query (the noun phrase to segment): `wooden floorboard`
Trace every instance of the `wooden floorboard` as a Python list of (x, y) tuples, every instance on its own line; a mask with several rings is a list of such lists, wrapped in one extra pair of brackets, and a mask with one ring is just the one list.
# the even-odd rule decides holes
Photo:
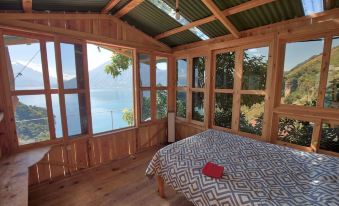
[(165, 199), (160, 198), (157, 191), (155, 177), (151, 180), (144, 176), (147, 165), (155, 153), (157, 149), (150, 149), (150, 150), (139, 153), (133, 158), (122, 159), (103, 166), (84, 171), (79, 174), (51, 183), (46, 183), (36, 186), (30, 187), (29, 198), (29, 205), (42, 205), (46, 206), (61, 205), (92, 205), (96, 206), (103, 205), (115, 205), (138, 206), (147, 205), (162, 206), (192, 206), (193, 204), (186, 200), (184, 196), (174, 191), (168, 186), (165, 187), (166, 197)]

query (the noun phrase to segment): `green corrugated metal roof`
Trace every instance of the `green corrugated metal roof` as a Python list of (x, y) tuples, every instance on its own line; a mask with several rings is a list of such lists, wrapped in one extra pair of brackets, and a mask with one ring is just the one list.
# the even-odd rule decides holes
[(190, 43), (202, 40), (194, 34), (188, 30), (181, 32), (167, 37), (162, 39), (160, 39), (160, 41), (168, 45), (168, 46), (172, 47), (176, 46)]
[(22, 0), (1, 0), (0, 5), (0, 10), (22, 10)]
[(46, 10), (55, 11), (64, 11), (75, 12), (73, 11), (85, 12), (89, 11), (94, 12), (100, 12), (103, 7), (104, 9), (105, 5), (110, 1), (108, 0), (32, 0), (32, 6), (33, 10), (42, 11)]
[(110, 12), (112, 14), (114, 14), (130, 2), (133, 0), (120, 0), (118, 4), (114, 6)]
[[(180, 26), (182, 25), (148, 1), (145, 1), (139, 5), (126, 15), (122, 17), (123, 20), (141, 30), (151, 36), (155, 36), (156, 35)], [(167, 42), (167, 44), (172, 46), (182, 44), (188, 43), (201, 40), (190, 31), (186, 31), (180, 33), (176, 35), (173, 35), (169, 38), (163, 39), (163, 42)]]
[[(292, 19), (297, 17), (304, 16), (304, 13), (302, 5), (301, 0), (276, 0), (276, 1), (242, 12), (229, 16), (230, 21), (235, 25), (237, 29), (241, 31), (274, 23), (279, 22), (285, 20)], [(229, 8), (229, 4), (225, 3), (230, 1), (222, 1), (218, 0), (218, 3), (216, 3), (220, 9), (225, 10), (223, 9)], [(237, 1), (237, 3), (241, 3), (244, 1), (234, 0), (232, 1)]]

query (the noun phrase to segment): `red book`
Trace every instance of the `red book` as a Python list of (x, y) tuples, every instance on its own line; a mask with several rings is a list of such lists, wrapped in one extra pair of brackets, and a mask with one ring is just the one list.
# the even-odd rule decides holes
[(203, 167), (202, 172), (203, 174), (210, 177), (217, 178), (221, 178), (223, 174), (224, 168), (224, 167), (218, 165), (211, 162), (209, 162)]

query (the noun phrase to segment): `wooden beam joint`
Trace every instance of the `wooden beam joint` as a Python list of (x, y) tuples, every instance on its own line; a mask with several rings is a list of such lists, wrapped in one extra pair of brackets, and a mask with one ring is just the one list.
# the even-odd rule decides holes
[(31, 13), (32, 11), (32, 0), (22, 0), (22, 6), (25, 13)]

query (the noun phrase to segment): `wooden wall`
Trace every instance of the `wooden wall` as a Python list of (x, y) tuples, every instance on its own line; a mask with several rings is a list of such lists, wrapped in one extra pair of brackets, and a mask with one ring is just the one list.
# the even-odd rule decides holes
[(177, 121), (175, 125), (175, 129), (176, 141), (181, 140), (183, 139), (191, 136), (197, 134), (206, 130), (205, 128), (194, 124), (180, 122)]
[(167, 142), (167, 122), (162, 122), (136, 128), (127, 129), (109, 134), (91, 138), (81, 138), (73, 140), (67, 143), (58, 144), (53, 146), (51, 150), (40, 162), (29, 169), (29, 184), (32, 185), (48, 181), (52, 181), (78, 172), (82, 170), (108, 163), (113, 160), (124, 158), (135, 155), (138, 152), (148, 148), (163, 144)]

